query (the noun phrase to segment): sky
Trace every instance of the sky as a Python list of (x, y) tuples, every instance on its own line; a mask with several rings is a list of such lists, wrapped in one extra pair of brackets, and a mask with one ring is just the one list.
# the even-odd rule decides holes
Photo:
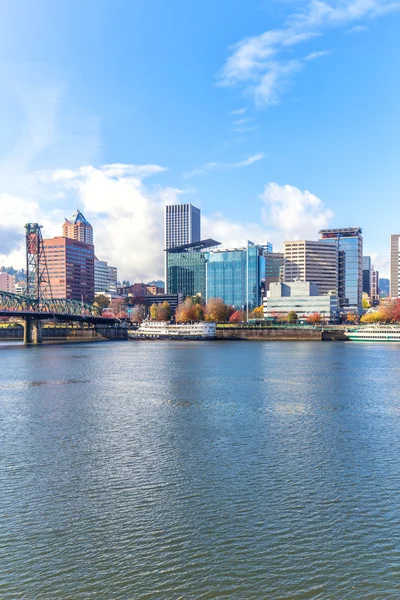
[(0, 265), (24, 266), (24, 223), (33, 221), (42, 224), (44, 237), (60, 235), (62, 222), (79, 207), (94, 227), (96, 257), (118, 267), (120, 280), (145, 281), (163, 276), (163, 206), (168, 203), (191, 202), (202, 210), (202, 238), (213, 237), (225, 247), (269, 240), (280, 251), (284, 240), (317, 239), (320, 228), (362, 226), (365, 255), (371, 255), (382, 276), (388, 276), (390, 233), (400, 233), (400, 37), (400, 0), (203, 0), (199, 2), (175, 0), (1, 0), (0, 11)]

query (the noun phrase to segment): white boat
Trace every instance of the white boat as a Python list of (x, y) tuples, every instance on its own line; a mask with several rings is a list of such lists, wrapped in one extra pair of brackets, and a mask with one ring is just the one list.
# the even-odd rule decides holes
[(349, 329), (345, 331), (345, 335), (352, 341), (371, 342), (400, 342), (400, 326), (396, 325), (370, 325), (354, 329)]
[(202, 322), (183, 324), (176, 324), (160, 321), (145, 321), (136, 329), (127, 330), (129, 339), (159, 339), (196, 340), (208, 340), (215, 338), (216, 327), (216, 323)]

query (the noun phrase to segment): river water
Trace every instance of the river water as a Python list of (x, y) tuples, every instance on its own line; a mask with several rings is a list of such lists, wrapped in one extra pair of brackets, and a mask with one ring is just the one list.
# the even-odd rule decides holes
[(117, 342), (29, 347), (2, 344), (0, 352), (0, 600), (167, 599), (251, 599), (291, 600), (400, 599), (400, 346), (347, 343), (235, 342)]

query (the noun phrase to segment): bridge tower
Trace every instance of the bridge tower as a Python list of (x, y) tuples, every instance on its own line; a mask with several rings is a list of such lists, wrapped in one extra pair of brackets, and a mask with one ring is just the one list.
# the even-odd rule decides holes
[[(52, 294), (48, 269), (41, 230), (42, 226), (36, 223), (28, 223), (25, 225), (26, 247), (26, 295), (35, 301), (39, 313), (43, 300), (47, 300), (52, 299)], [(28, 316), (25, 321), (24, 332), (24, 341), (27, 343), (37, 343), (42, 341), (41, 324), (40, 320)]]

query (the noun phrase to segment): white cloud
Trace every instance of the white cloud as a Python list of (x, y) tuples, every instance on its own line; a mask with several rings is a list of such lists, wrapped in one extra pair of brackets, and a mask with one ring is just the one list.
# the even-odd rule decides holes
[(369, 29), (367, 26), (363, 25), (357, 25), (353, 27), (352, 27), (344, 32), (346, 34), (361, 33), (365, 33), (369, 31)]
[(236, 109), (231, 111), (230, 114), (231, 115), (235, 116), (236, 115), (242, 115), (246, 113), (247, 112), (247, 108), (245, 107), (241, 107), (243, 108)]
[(251, 165), (265, 158), (265, 155), (262, 153), (257, 153), (241, 161), (233, 163), (224, 163), (212, 162), (206, 163), (200, 167), (188, 172), (183, 175), (186, 178), (190, 178), (194, 176), (200, 175), (212, 171), (218, 171), (236, 169), (240, 169)]
[(267, 184), (261, 197), (264, 203), (263, 212), (263, 220), (270, 233), (271, 240), (276, 244), (281, 245), (283, 241), (287, 241), (299, 239), (317, 239), (319, 230), (327, 227), (334, 214), (318, 197), (308, 191), (302, 191), (294, 186), (286, 185), (282, 186), (276, 183)]
[(400, 2), (391, 0), (338, 0), (331, 2), (320, 0), (309, 0), (304, 8), (290, 15), (280, 29), (269, 30), (259, 35), (245, 38), (233, 46), (231, 55), (227, 59), (219, 74), (219, 84), (225, 86), (241, 85), (246, 92), (252, 94), (257, 105), (270, 105), (278, 102), (290, 78), (304, 67), (305, 61), (324, 55), (327, 51), (316, 51), (304, 57), (292, 58), (293, 50), (298, 44), (321, 36), (327, 28), (345, 27), (353, 23), (359, 26), (356, 21), (370, 19), (400, 9)]

